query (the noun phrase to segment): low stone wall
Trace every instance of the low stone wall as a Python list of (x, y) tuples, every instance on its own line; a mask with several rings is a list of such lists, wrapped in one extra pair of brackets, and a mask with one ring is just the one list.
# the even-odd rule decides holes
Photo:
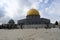
[[(22, 28), (25, 29), (36, 28), (36, 29), (39, 28), (60, 28), (60, 26), (52, 24), (49, 24), (48, 26), (45, 24), (35, 24), (37, 25), (34, 24), (32, 25), (22, 25)], [(17, 27), (18, 29), (21, 28), (21, 25), (18, 25)]]
[(26, 28), (43, 28), (47, 26), (44, 24), (39, 24), (37, 25), (24, 25), (21, 27)]

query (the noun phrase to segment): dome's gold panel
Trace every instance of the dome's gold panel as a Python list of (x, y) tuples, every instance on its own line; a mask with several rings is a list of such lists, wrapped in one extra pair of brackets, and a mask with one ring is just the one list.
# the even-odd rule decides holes
[(35, 9), (31, 9), (27, 12), (27, 16), (34, 15), (39, 15), (39, 12)]

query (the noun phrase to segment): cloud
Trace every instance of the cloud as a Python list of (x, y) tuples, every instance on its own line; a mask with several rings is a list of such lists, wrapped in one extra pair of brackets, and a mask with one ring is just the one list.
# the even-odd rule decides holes
[(0, 18), (4, 16), (5, 14), (4, 15), (5, 12), (3, 7), (0, 7)]
[(51, 20), (51, 22), (60, 21), (59, 17), (60, 19), (60, 4), (59, 0), (54, 0), (50, 6), (48, 7), (50, 8), (45, 8), (45, 13), (48, 15), (46, 15), (48, 19), (49, 17)]
[[(1, 19), (2, 20), (5, 18), (7, 21), (9, 16), (9, 20), (11, 18), (15, 20), (16, 21), (21, 19), (26, 18), (27, 11), (32, 8), (34, 8), (40, 11), (41, 17), (48, 18), (51, 20), (53, 21), (51, 22), (58, 20), (60, 20), (59, 18), (60, 14), (60, 0), (0, 0), (0, 3), (1, 7), (5, 7), (4, 8), (3, 10), (1, 8), (1, 11), (6, 11), (4, 12), (6, 13), (2, 12), (1, 16), (2, 15), (3, 16), (4, 15), (6, 16)], [(56, 18), (56, 16), (57, 16), (57, 17)]]
[(9, 19), (10, 21), (10, 17), (6, 16), (5, 16), (1, 18), (0, 17), (0, 22), (1, 24), (5, 24), (8, 23)]

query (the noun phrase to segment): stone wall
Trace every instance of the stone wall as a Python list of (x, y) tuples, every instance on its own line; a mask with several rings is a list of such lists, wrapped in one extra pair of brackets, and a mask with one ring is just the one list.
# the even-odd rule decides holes
[[(22, 28), (25, 29), (36, 28), (36, 29), (39, 28), (60, 28), (60, 26), (52, 24), (49, 24), (48, 26), (45, 24), (34, 24), (32, 25), (22, 25)], [(17, 28), (21, 28), (21, 25), (18, 25)]]
[(24, 25), (21, 27), (26, 28), (43, 28), (47, 26), (44, 24), (39, 24), (37, 25)]

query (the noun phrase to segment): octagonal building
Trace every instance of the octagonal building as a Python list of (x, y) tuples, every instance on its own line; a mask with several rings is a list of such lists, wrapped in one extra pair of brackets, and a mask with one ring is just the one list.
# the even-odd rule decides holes
[(38, 10), (35, 9), (32, 9), (28, 10), (28, 11), (25, 19), (18, 20), (18, 21), (19, 26), (21, 24), (26, 25), (39, 24), (50, 24), (50, 20), (45, 18), (40, 18), (40, 12), (39, 14)]

